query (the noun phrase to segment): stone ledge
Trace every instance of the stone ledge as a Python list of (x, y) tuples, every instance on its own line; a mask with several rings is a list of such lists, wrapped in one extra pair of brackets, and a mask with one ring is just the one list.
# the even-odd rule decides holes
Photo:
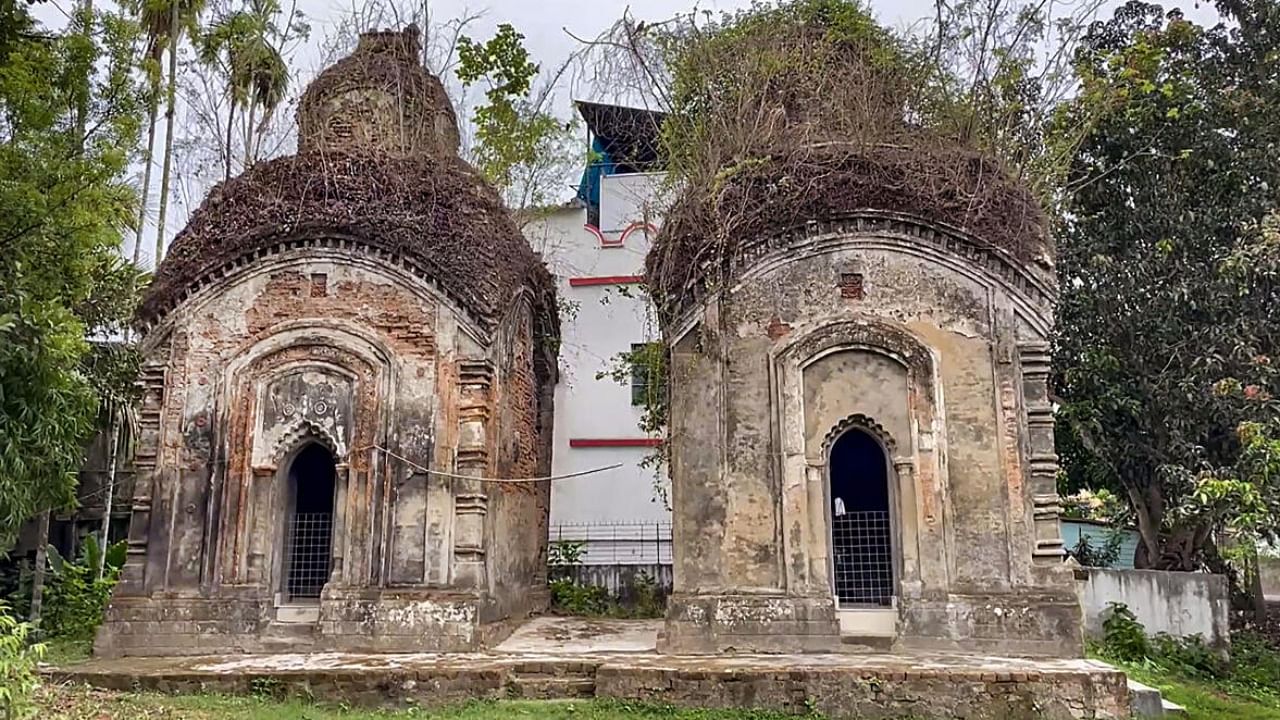
[(141, 690), (172, 693), (209, 692), (244, 694), (263, 691), (371, 706), (418, 704), (434, 705), (513, 696), (535, 687), (539, 697), (566, 698), (589, 696), (693, 707), (773, 709), (784, 712), (818, 710), (835, 720), (863, 717), (885, 718), (965, 717), (971, 720), (1109, 720), (1130, 717), (1130, 698), (1125, 674), (1106, 665), (1084, 660), (1035, 660), (966, 656), (920, 655), (835, 655), (710, 657), (645, 654), (556, 657), (509, 654), (419, 655), (307, 655), (97, 660), (66, 669), (44, 668), (46, 676), (116, 690)]

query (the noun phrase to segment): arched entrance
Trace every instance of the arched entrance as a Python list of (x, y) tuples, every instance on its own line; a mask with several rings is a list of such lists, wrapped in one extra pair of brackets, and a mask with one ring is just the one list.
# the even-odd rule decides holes
[(286, 539), (281, 590), (286, 602), (305, 602), (318, 599), (330, 573), (336, 479), (336, 464), (332, 453), (322, 444), (311, 442), (297, 452), (289, 467), (285, 516)]
[(841, 608), (876, 608), (891, 607), (894, 595), (893, 536), (888, 460), (885, 449), (873, 435), (857, 427), (847, 430), (836, 439), (829, 453), (829, 510), (831, 521), (832, 575), (835, 594)]

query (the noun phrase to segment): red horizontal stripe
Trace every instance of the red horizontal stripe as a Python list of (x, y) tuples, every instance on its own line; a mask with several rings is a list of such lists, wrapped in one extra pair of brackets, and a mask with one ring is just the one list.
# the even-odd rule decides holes
[(578, 448), (589, 447), (656, 447), (662, 444), (662, 438), (570, 438), (570, 447)]
[(611, 276), (576, 277), (568, 279), (572, 287), (609, 285), (634, 284), (644, 282), (643, 276), (637, 275), (617, 275)]

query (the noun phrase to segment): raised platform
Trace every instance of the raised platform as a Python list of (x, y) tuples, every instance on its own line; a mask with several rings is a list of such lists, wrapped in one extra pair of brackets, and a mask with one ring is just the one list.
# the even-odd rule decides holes
[(92, 660), (78, 666), (45, 669), (50, 676), (106, 688), (177, 693), (193, 692), (302, 694), (324, 700), (368, 705), (449, 703), (478, 698), (551, 698), (602, 697), (698, 707), (747, 707), (802, 712), (815, 708), (831, 718), (963, 718), (991, 720), (1129, 718), (1130, 699), (1124, 674), (1102, 663), (1080, 659), (1038, 660), (942, 654), (866, 654), (691, 656), (659, 655), (652, 650), (660, 623), (538, 619), (521, 628), (493, 652), (481, 654), (290, 654), (171, 658), (131, 658)]

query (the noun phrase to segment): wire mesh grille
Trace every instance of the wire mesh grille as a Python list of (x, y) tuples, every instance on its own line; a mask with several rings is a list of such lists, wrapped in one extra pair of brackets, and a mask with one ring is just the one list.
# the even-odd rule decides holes
[(838, 599), (843, 604), (887, 606), (892, 604), (893, 580), (890, 520), (888, 511), (856, 511), (835, 515), (832, 520), (835, 586)]
[(332, 513), (295, 513), (291, 519), (289, 529), (289, 564), (286, 579), (286, 591), (290, 598), (319, 598), (323, 587), (329, 578), (332, 540)]

